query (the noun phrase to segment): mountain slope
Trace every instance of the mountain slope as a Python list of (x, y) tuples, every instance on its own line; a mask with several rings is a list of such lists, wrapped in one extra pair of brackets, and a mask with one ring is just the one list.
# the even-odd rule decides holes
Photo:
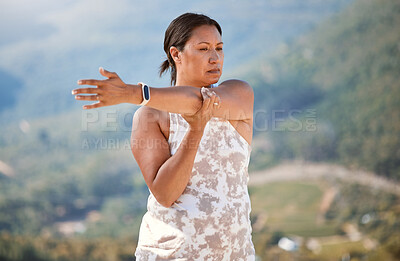
[[(339, 161), (347, 165), (367, 169), (388, 177), (400, 179), (400, 35), (397, 30), (400, 26), (400, 2), (392, 0), (372, 1), (357, 1), (343, 12), (322, 24), (311, 33), (295, 42), (281, 47), (276, 56), (265, 58), (254, 65), (261, 69), (251, 77), (256, 95), (256, 108), (260, 110), (284, 110), (283, 116), (288, 116), (292, 110), (300, 110), (299, 117), (304, 125), (307, 119), (306, 109), (315, 110), (318, 132), (303, 130), (291, 132), (273, 131), (269, 134), (274, 137), (276, 158), (304, 158), (308, 160), (332, 160)], [(294, 122), (287, 119), (283, 126), (292, 126)], [(260, 119), (256, 119), (256, 123), (260, 124)]]

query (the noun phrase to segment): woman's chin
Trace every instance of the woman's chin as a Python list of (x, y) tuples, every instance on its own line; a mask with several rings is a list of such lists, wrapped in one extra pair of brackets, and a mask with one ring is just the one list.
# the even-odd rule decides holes
[(209, 80), (204, 82), (203, 86), (210, 86), (210, 85), (218, 83), (218, 79), (214, 80)]
[(220, 74), (215, 74), (217, 75), (208, 75), (207, 78), (206, 82), (210, 84), (214, 84), (218, 82), (221, 76)]

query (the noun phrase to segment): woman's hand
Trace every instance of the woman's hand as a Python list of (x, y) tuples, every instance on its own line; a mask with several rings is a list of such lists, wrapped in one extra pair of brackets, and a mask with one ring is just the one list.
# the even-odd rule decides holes
[[(114, 105), (127, 102), (133, 97), (139, 97), (138, 91), (140, 93), (139, 86), (125, 84), (116, 73), (108, 71), (100, 67), (99, 72), (104, 76), (108, 78), (104, 80), (95, 80), (91, 79), (79, 80), (78, 83), (80, 85), (92, 85), (97, 87), (95, 88), (81, 88), (73, 90), (71, 94), (75, 95), (75, 99), (79, 100), (88, 101), (99, 101), (90, 105), (84, 105), (82, 109), (90, 109)], [(77, 94), (94, 94), (92, 95), (76, 95)], [(141, 101), (136, 101), (139, 103)]]
[(207, 88), (202, 87), (201, 92), (203, 99), (202, 107), (193, 115), (182, 114), (182, 117), (187, 121), (190, 126), (190, 130), (194, 131), (203, 132), (207, 122), (211, 119), (212, 115), (212, 109), (221, 107), (221, 102), (219, 96), (215, 92), (210, 90)]

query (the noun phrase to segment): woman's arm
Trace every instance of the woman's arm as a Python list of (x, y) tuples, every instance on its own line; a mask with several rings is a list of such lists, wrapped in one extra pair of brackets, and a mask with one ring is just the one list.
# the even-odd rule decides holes
[[(93, 104), (84, 106), (85, 109), (89, 109), (113, 105), (121, 103), (127, 103), (140, 104), (142, 101), (141, 87), (137, 85), (129, 85), (124, 83), (116, 73), (109, 72), (101, 68), (100, 73), (109, 79), (103, 80), (82, 80), (77, 83), (81, 85), (94, 85), (98, 88), (82, 88), (73, 90), (73, 94), (95, 94), (87, 96), (81, 95), (76, 95), (77, 100), (99, 101)], [(219, 97), (222, 106), (213, 106), (211, 113), (213, 117), (223, 118), (229, 120), (245, 120), (252, 119), (253, 113), (254, 94), (252, 88), (245, 82), (237, 80), (230, 80), (222, 83), (217, 88), (207, 89), (210, 92), (214, 91)], [(172, 88), (170, 87), (158, 88), (150, 87), (151, 99), (145, 106), (174, 113), (193, 115), (202, 107), (202, 97), (200, 88), (188, 86), (176, 86)]]
[(191, 117), (185, 117), (190, 126), (175, 154), (171, 157), (168, 143), (160, 130), (159, 124), (155, 121), (149, 119), (154, 119), (154, 113), (159, 113), (156, 110), (146, 107), (139, 108), (135, 113), (133, 120), (133, 126), (131, 140), (131, 144), (132, 152), (141, 170), (146, 183), (152, 193), (160, 204), (166, 207), (170, 207), (183, 192), (187, 185), (191, 176), (193, 165), (197, 150), (203, 134), (204, 128), (207, 122), (211, 117), (209, 108), (209, 104), (215, 100), (215, 98), (206, 98), (201, 108), (198, 113)]
[[(96, 88), (81, 88), (73, 90), (72, 93), (77, 100), (90, 101), (98, 101), (92, 104), (83, 106), (84, 109), (90, 109), (119, 104), (124, 103), (140, 104), (143, 100), (141, 87), (137, 85), (125, 84), (117, 74), (100, 68), (100, 73), (109, 79), (104, 80), (88, 79), (78, 81), (78, 85), (89, 85), (96, 86)], [(150, 87), (151, 100), (146, 105), (147, 107), (151, 107), (159, 110), (182, 114), (193, 115), (202, 107), (202, 96), (199, 88), (187, 86), (172, 87), (158, 88)], [(77, 95), (79, 94), (91, 94), (89, 95)]]
[[(176, 86), (172, 87), (162, 87), (156, 88), (154, 87), (150, 87), (150, 100), (145, 106), (164, 111), (182, 114), (193, 115), (201, 108), (202, 104), (202, 97), (200, 89), (195, 87), (189, 86)], [(140, 86), (136, 85), (127, 85), (127, 87), (132, 89), (131, 93), (131, 97), (129, 97), (129, 102), (135, 104), (140, 104), (143, 100)]]
[[(220, 84), (218, 87), (210, 89), (205, 89), (210, 95), (215, 94), (219, 97), (219, 102), (220, 106), (212, 106), (211, 111), (212, 116), (229, 120), (245, 120), (252, 119), (253, 115), (254, 94), (250, 85), (243, 81), (237, 80), (229, 80)], [(197, 112), (201, 106), (202, 102), (200, 88), (188, 86), (174, 86), (176, 87), (156, 88), (151, 88), (151, 100), (145, 105), (159, 110), (183, 114), (193, 114)], [(141, 96), (141, 92), (140, 94), (135, 94), (129, 99), (134, 103), (136, 102), (137, 96)], [(138, 103), (142, 103), (142, 98), (141, 98)], [(134, 90), (135, 86), (129, 86)]]

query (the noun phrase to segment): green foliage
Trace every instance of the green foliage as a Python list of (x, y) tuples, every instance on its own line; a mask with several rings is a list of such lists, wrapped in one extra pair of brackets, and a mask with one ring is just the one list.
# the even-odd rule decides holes
[[(292, 132), (269, 129), (270, 138), (274, 145), (271, 152), (277, 160), (297, 158), (319, 161), (336, 161), (350, 166), (367, 169), (393, 179), (400, 179), (400, 73), (400, 35), (398, 31), (400, 24), (400, 3), (395, 0), (386, 0), (382, 1), (357, 1), (346, 10), (318, 26), (313, 32), (293, 43), (284, 46), (274, 56), (257, 63), (258, 74), (252, 72), (252, 85), (255, 91), (256, 110), (264, 110), (271, 114), (266, 117), (272, 126), (283, 118), (286, 119), (286, 126), (293, 123), (289, 117), (291, 111), (297, 110), (301, 113), (294, 118), (307, 120), (307, 110), (312, 109), (317, 113), (318, 130), (313, 132), (302, 130)], [(274, 117), (273, 110), (283, 110), (280, 116)], [(261, 118), (255, 118), (255, 126), (260, 126)]]
[(400, 203), (400, 198), (396, 195), (375, 189), (369, 189), (357, 184), (349, 184), (351, 185), (342, 184), (340, 192), (331, 206), (327, 214), (330, 219), (334, 219), (341, 220), (341, 222), (353, 222), (357, 224), (362, 232), (372, 235), (382, 243), (386, 243), (389, 239), (392, 240), (394, 235), (400, 234), (400, 213), (399, 209)]
[[(87, 229), (87, 235), (98, 236), (108, 235), (116, 237), (122, 234), (133, 236), (139, 231), (126, 230), (125, 225), (138, 228), (139, 216), (143, 214), (148, 191), (130, 151), (130, 148), (110, 146), (107, 142), (113, 142), (121, 140), (121, 144), (126, 144), (127, 132), (90, 132), (81, 130), (79, 114), (73, 113), (59, 117), (45, 118), (29, 122), (29, 131), (23, 132), (18, 126), (12, 125), (2, 128), (5, 134), (2, 146), (0, 146), (0, 158), (12, 166), (13, 174), (8, 176), (0, 174), (0, 230), (16, 234), (40, 235), (49, 233), (55, 236), (60, 234), (55, 223), (73, 220), (82, 220)], [(86, 221), (87, 215), (91, 210), (97, 210), (101, 212), (101, 225)], [(104, 146), (83, 148), (83, 142), (90, 139), (101, 142), (106, 141)], [(120, 202), (126, 204), (126, 208), (119, 208), (112, 211), (105, 211), (110, 202)], [(118, 216), (135, 222), (126, 223), (113, 220), (110, 216)], [(68, 126), (72, 128), (51, 128), (47, 126)]]
[(102, 260), (113, 261), (130, 261), (135, 260), (133, 255), (135, 247), (133, 239), (129, 238), (121, 238), (117, 240), (105, 237), (96, 239), (53, 239), (44, 237), (16, 236), (12, 236), (3, 232), (0, 236), (0, 259), (8, 261), (83, 261), (98, 261)]

